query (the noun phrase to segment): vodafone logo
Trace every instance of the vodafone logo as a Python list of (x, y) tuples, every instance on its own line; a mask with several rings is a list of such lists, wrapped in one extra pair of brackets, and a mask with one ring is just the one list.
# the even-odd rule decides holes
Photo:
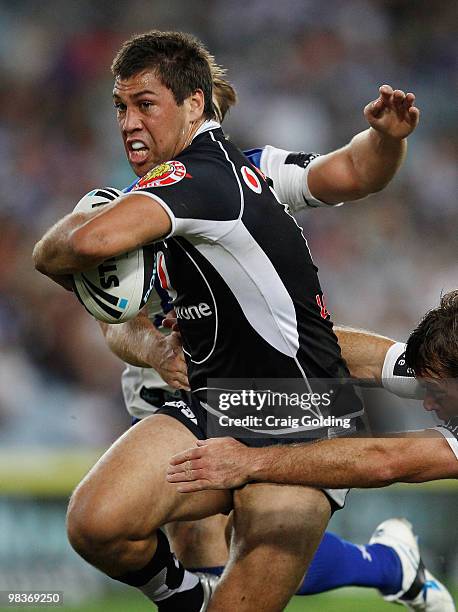
[(187, 172), (184, 164), (176, 160), (172, 160), (159, 165), (154, 168), (141, 178), (133, 188), (132, 191), (154, 187), (160, 187), (172, 185), (180, 181), (185, 177)]
[(197, 305), (185, 306), (176, 306), (175, 309), (176, 315), (178, 319), (192, 320), (196, 319), (200, 319), (203, 317), (210, 317), (213, 313), (210, 306), (206, 303), (202, 302)]
[(262, 191), (262, 186), (260, 181), (255, 171), (250, 168), (246, 166), (242, 166), (241, 171), (244, 181), (249, 188), (257, 194), (260, 194)]

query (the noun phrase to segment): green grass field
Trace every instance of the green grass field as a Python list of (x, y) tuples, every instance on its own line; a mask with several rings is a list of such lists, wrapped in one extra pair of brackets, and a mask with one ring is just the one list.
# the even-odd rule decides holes
[[(373, 591), (369, 589), (361, 589), (349, 588), (321, 595), (306, 597), (295, 597), (286, 609), (287, 612), (385, 612), (391, 611), (396, 612), (399, 608), (385, 602)], [(154, 609), (148, 601), (139, 594), (122, 592), (117, 596), (113, 596), (103, 599), (74, 606), (66, 606), (50, 608), (38, 608), (42, 610), (52, 610), (64, 612), (150, 612)], [(8, 607), (8, 610), (19, 610), (24, 608)], [(458, 595), (458, 590), (454, 590), (455, 600)]]

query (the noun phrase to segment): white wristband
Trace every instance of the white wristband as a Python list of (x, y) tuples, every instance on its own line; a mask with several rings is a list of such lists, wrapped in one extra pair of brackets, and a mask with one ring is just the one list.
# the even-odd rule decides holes
[(386, 353), (382, 371), (382, 386), (389, 391), (394, 394), (401, 397), (413, 399), (420, 399), (424, 396), (424, 392), (421, 386), (415, 377), (413, 370), (407, 366), (405, 356), (406, 344), (398, 342), (390, 347)]

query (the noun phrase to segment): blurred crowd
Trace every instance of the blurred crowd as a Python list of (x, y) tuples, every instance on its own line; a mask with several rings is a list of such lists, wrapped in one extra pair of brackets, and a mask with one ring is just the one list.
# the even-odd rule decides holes
[(378, 86), (384, 83), (415, 92), (422, 112), (420, 127), (410, 139), (408, 160), (391, 185), (384, 191), (361, 202), (330, 210), (313, 209), (300, 215), (335, 322), (373, 329), (403, 339), (425, 310), (437, 304), (441, 292), (457, 287), (457, 239), (458, 235), (456, 121), (456, 4), (451, 1), (365, 0), (282, 0), (195, 0), (191, 3), (175, 0), (90, 1), (18, 0), (14, 3), (0, 2), (0, 383), (0, 440), (1, 444), (106, 445), (127, 425), (120, 394), (119, 375), (123, 365), (108, 353), (97, 326), (73, 296), (35, 272), (30, 261), (33, 244), (52, 223), (69, 211), (84, 193), (97, 186), (124, 187), (133, 177), (125, 159), (112, 108), (110, 62), (120, 43), (134, 33), (153, 28), (188, 30), (204, 40), (238, 90), (240, 101), (227, 122), (227, 133), (242, 149), (271, 144), (285, 149), (326, 152), (345, 144), (354, 134), (366, 128), (362, 108), (378, 95)]

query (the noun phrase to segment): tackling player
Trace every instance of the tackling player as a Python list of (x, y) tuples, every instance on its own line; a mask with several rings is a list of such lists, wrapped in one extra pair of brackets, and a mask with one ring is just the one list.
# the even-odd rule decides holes
[(181, 492), (240, 486), (249, 481), (303, 484), (320, 487), (381, 487), (396, 482), (422, 482), (438, 479), (458, 477), (458, 289), (443, 296), (438, 307), (428, 312), (407, 340), (406, 361), (413, 369), (416, 376), (422, 379), (425, 390), (424, 407), (435, 412), (445, 423), (434, 428), (387, 438), (353, 438), (320, 442), (311, 446), (298, 445), (281, 448), (251, 449), (229, 438), (197, 442), (199, 448), (190, 450), (173, 458), (168, 477), (169, 482), (193, 482), (180, 485)]

